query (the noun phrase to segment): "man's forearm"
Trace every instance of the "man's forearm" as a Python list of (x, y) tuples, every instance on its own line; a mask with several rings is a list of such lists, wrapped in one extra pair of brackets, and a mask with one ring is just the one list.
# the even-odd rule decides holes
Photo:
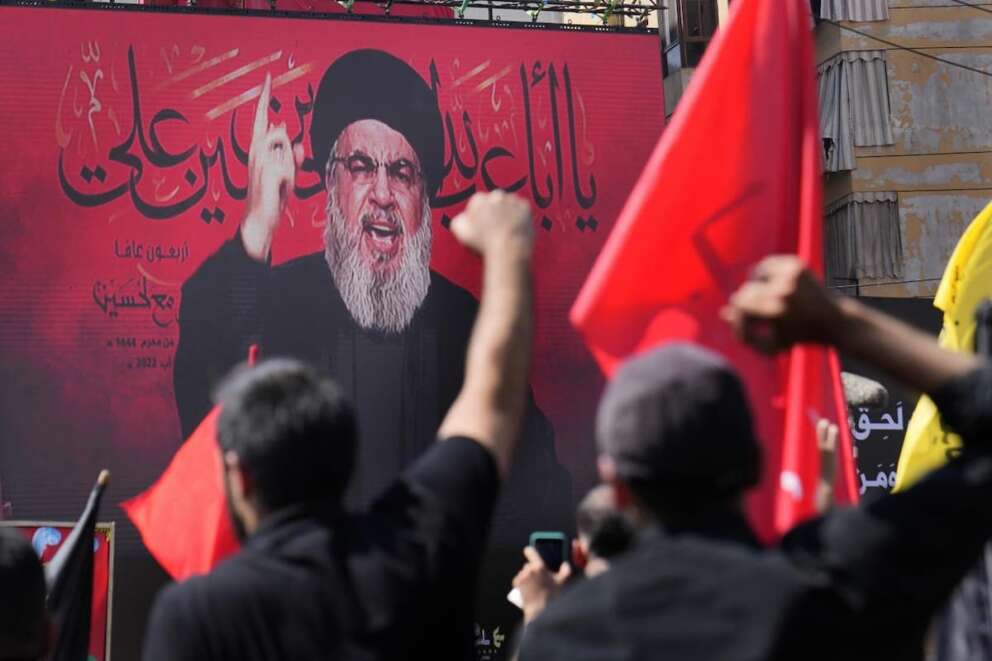
[(504, 475), (508, 472), (525, 405), (526, 384), (531, 338), (531, 302), (530, 257), (533, 240), (530, 207), (523, 199), (500, 191), (472, 196), (465, 210), (452, 221), (451, 229), (460, 242), (483, 256), (483, 290), (479, 310), (469, 343), (462, 389), (442, 423), (439, 433), (441, 437), (466, 436), (477, 441), (490, 451)]
[(842, 351), (857, 359), (880, 368), (915, 389), (930, 393), (952, 379), (963, 376), (980, 364), (974, 355), (951, 351), (940, 347), (934, 338), (893, 317), (873, 310), (851, 298), (844, 297), (839, 302), (841, 323), (828, 331), (832, 342)]
[(483, 291), (479, 311), (468, 347), (464, 393), (487, 403), (498, 415), (501, 421), (491, 435), (492, 448), (504, 470), (508, 467), (524, 410), (532, 328), (532, 298), (528, 248), (513, 238), (509, 238), (497, 253), (486, 257), (483, 274)]

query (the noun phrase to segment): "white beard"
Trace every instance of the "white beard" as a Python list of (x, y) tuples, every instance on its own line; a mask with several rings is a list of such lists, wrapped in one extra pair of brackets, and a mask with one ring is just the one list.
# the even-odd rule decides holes
[[(325, 240), (325, 257), (335, 284), (343, 301), (356, 323), (364, 329), (395, 333), (405, 330), (427, 295), (430, 283), (429, 265), (432, 245), (431, 212), (429, 204), (425, 203), (420, 226), (414, 235), (401, 234), (403, 243), (398, 258), (401, 262), (389, 273), (378, 272), (369, 266), (360, 253), (361, 229), (349, 231), (337, 202), (336, 186), (331, 186), (327, 194)], [(404, 227), (399, 218), (391, 215), (390, 222), (400, 228)]]

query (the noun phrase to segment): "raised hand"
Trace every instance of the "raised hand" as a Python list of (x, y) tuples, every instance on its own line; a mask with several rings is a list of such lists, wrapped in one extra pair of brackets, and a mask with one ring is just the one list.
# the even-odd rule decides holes
[(471, 198), (465, 210), (452, 221), (451, 229), (457, 239), (466, 246), (484, 256), (506, 249), (522, 249), (524, 254), (529, 256), (533, 238), (530, 204), (523, 198), (497, 190), (489, 193), (478, 193)]
[(271, 95), (271, 76), (267, 74), (255, 111), (251, 143), (249, 148), (247, 204), (241, 227), (241, 236), (246, 252), (257, 261), (267, 261), (270, 252), (272, 240), (294, 184), (296, 168), (303, 163), (303, 145), (292, 146), (285, 125), (272, 126), (267, 119)]
[(816, 491), (815, 504), (817, 512), (824, 513), (833, 505), (835, 477), (837, 471), (838, 455), (837, 451), (839, 434), (839, 427), (827, 419), (820, 418), (817, 423), (816, 430), (817, 445), (820, 453), (821, 477)]
[(943, 349), (933, 337), (893, 317), (871, 309), (852, 298), (831, 295), (801, 261), (795, 256), (772, 256), (759, 263), (749, 280), (732, 297), (722, 313), (739, 337), (760, 351), (774, 353), (797, 343), (812, 342), (832, 345), (853, 358), (883, 370), (914, 389), (930, 393), (953, 379), (962, 377), (984, 363), (972, 354)]
[(722, 315), (731, 325), (740, 338), (762, 352), (775, 353), (798, 343), (809, 342), (832, 343), (840, 329), (841, 311), (836, 299), (822, 286), (799, 258), (792, 256), (774, 256), (765, 259), (755, 267), (751, 279), (740, 287), (732, 296)]
[(513, 580), (513, 586), (520, 591), (523, 607), (525, 623), (531, 622), (543, 612), (549, 602), (556, 597), (571, 575), (571, 566), (567, 563), (563, 563), (556, 573), (549, 572), (538, 552), (533, 547), (529, 546), (524, 549), (526, 563)]

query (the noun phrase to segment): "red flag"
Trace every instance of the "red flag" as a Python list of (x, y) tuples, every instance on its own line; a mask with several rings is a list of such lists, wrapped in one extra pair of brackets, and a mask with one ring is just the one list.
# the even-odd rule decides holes
[(221, 409), (215, 407), (178, 451), (169, 466), (155, 484), (142, 493), (121, 505), (141, 534), (144, 544), (159, 563), (176, 581), (193, 575), (206, 573), (223, 559), (236, 551), (239, 546), (227, 508), (223, 489), (221, 457), (216, 439), (216, 423)]
[(837, 422), (842, 429), (837, 491), (840, 502), (856, 502), (857, 495), (837, 359), (823, 349), (804, 346), (777, 360), (764, 359), (737, 342), (718, 312), (760, 258), (777, 253), (797, 253), (822, 273), (822, 214), (820, 150), (809, 3), (804, 0), (739, 0), (732, 5), (730, 20), (718, 33), (619, 218), (573, 308), (571, 319), (608, 375), (622, 359), (671, 339), (688, 339), (723, 353), (736, 367), (746, 382), (766, 452), (765, 480), (749, 503), (749, 512), (759, 534), (768, 541), (814, 511), (814, 497), (819, 476), (819, 454), (815, 440), (815, 417), (822, 416)]
[[(239, 545), (228, 510), (223, 487), (221, 453), (217, 442), (216, 427), (221, 407), (215, 406), (179, 450), (157, 482), (144, 492), (120, 505), (140, 532), (146, 547), (164, 569), (177, 581), (194, 575), (207, 573), (218, 563), (239, 549)], [(249, 347), (248, 364), (254, 365), (258, 357), (258, 345)]]

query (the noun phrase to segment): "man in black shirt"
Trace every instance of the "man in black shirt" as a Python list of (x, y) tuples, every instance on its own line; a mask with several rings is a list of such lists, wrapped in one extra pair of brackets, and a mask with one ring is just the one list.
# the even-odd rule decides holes
[(526, 376), (531, 333), (529, 267), (531, 225), (529, 205), (518, 198), (499, 192), (476, 196), (451, 226), (458, 239), (484, 257), (483, 296), (467, 355), (464, 385), (437, 432), (441, 440), (421, 456), (364, 515), (347, 514), (340, 504), (355, 460), (357, 434), (354, 411), (334, 384), (293, 360), (275, 360), (232, 374), (219, 391), (221, 410), (218, 428), (229, 508), (246, 541), (241, 551), (208, 575), (167, 587), (155, 602), (145, 643), (145, 661), (219, 660), (408, 659), (467, 659), (473, 652), (472, 607), (479, 563), (501, 476), (508, 469), (526, 403)]
[(946, 422), (960, 432), (967, 446), (961, 457), (910, 489), (859, 507), (833, 512), (793, 529), (776, 549), (761, 549), (744, 516), (740, 501), (758, 476), (759, 454), (743, 389), (735, 373), (720, 357), (690, 345), (670, 346), (629, 362), (621, 369), (603, 397), (597, 423), (601, 475), (643, 529), (637, 547), (604, 574), (560, 596), (526, 631), (521, 652), (522, 661), (671, 658), (700, 660), (839, 659), (919, 659), (929, 619), (976, 559), (992, 532), (992, 519), (983, 508), (992, 498), (992, 367), (971, 356), (944, 351), (929, 337), (849, 299), (833, 299), (795, 257), (775, 257), (760, 263), (753, 278), (734, 295), (724, 315), (744, 340), (770, 354), (800, 342), (831, 343), (861, 361), (874, 364), (934, 398)]

